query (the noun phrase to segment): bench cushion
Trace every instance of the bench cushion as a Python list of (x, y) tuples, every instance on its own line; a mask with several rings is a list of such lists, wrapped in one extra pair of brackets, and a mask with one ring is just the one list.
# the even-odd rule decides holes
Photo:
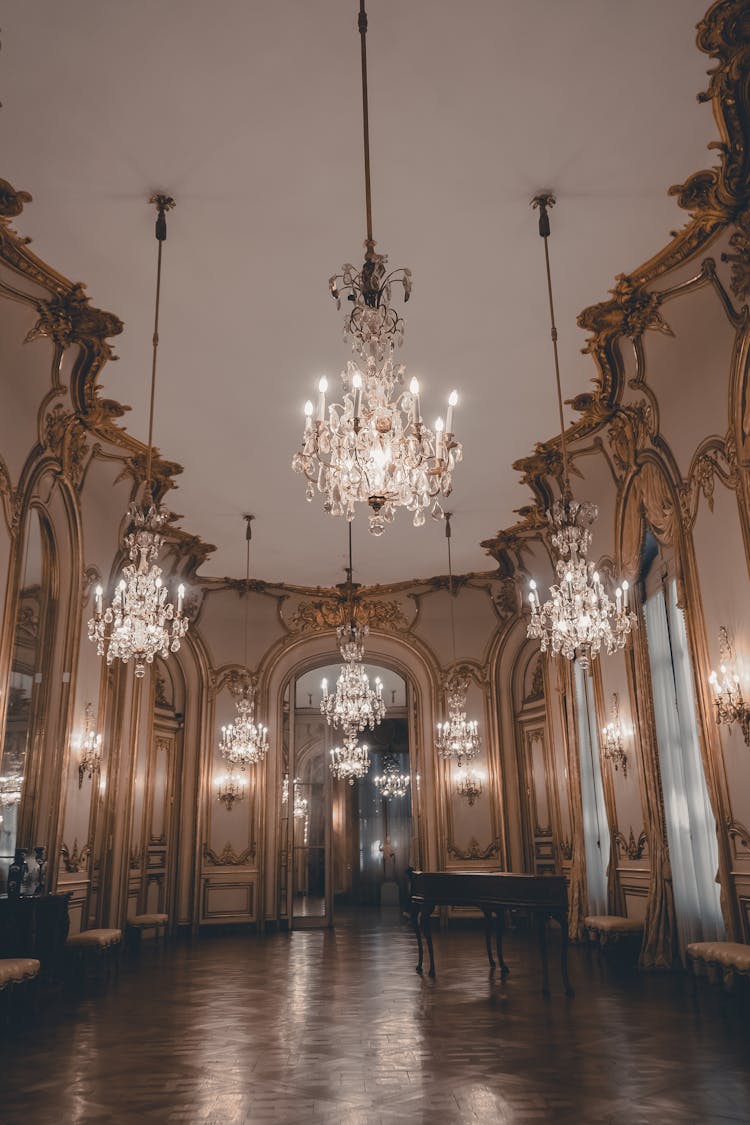
[(584, 920), (585, 927), (606, 934), (631, 934), (641, 933), (643, 929), (643, 923), (639, 921), (622, 916), (610, 915), (612, 916), (587, 916)]
[(0, 960), (0, 990), (11, 984), (15, 984), (34, 979), (38, 975), (40, 968), (40, 963), (37, 959), (25, 958), (5, 958)]
[(83, 931), (68, 938), (66, 942), (66, 948), (94, 948), (103, 950), (115, 945), (120, 942), (122, 934), (120, 929), (112, 929), (100, 928)]
[(168, 922), (168, 914), (154, 913), (152, 914), (145, 914), (132, 917), (128, 919), (128, 926), (135, 928), (147, 928), (161, 926), (166, 926)]
[(687, 953), (691, 959), (720, 965), (744, 973), (750, 973), (750, 945), (741, 943), (727, 942), (701, 942), (688, 944)]

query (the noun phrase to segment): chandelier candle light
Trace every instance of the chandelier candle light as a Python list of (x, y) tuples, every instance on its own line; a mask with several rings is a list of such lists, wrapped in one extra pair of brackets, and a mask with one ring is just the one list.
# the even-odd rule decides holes
[(235, 802), (244, 800), (246, 788), (244, 776), (237, 774), (234, 769), (230, 766), (225, 773), (217, 779), (217, 797), (225, 806), (230, 813)]
[(360, 0), (358, 26), (361, 54), (366, 220), (365, 260), (360, 270), (347, 263), (329, 282), (330, 292), (340, 309), (342, 295), (351, 305), (345, 319), (344, 339), (351, 340), (354, 358), (342, 374), (343, 400), (326, 406), (327, 377), (318, 382), (317, 410), (310, 400), (304, 405), (305, 425), (301, 449), (293, 456), (292, 468), (307, 477), (306, 499), (311, 502), (317, 490), (324, 496), (324, 508), (329, 514), (353, 520), (358, 502), (368, 504), (370, 532), (380, 536), (401, 506), (412, 512), (414, 526), (423, 525), (428, 507), (437, 519), (443, 514), (437, 497), (451, 493), (454, 467), (462, 459), (462, 447), (453, 434), (453, 414), (459, 398), (455, 390), (450, 393), (446, 417), (437, 419), (433, 433), (422, 419), (419, 381), (412, 377), (408, 390), (403, 389), (405, 365), (394, 363), (394, 348), (403, 341), (404, 321), (391, 304), (393, 286), (401, 285), (406, 302), (411, 295), (411, 270), (388, 271), (386, 255), (376, 253), (373, 236), (366, 45), (367, 21), (364, 0)]
[[(268, 727), (255, 722), (255, 688), (247, 670), (242, 677), (237, 678), (233, 691), (236, 696), (237, 715), (233, 723), (222, 726), (219, 744), (219, 750), (230, 766), (244, 770), (263, 761), (269, 750)], [(252, 537), (252, 515), (245, 515), (246, 573), (244, 584), (245, 609), (244, 614), (244, 668), (247, 669), (248, 657), (249, 600), (250, 588), (250, 545)]]
[(745, 743), (750, 747), (750, 705), (744, 701), (739, 676), (736, 671), (733, 651), (726, 627), (721, 624), (719, 632), (720, 669), (721, 681), (713, 669), (708, 680), (713, 688), (717, 723), (732, 726), (735, 722), (740, 725)]
[(158, 249), (149, 416), (148, 448), (142, 505), (132, 504), (129, 510), (130, 529), (123, 542), (131, 561), (124, 568), (110, 606), (104, 607), (102, 586), (96, 586), (95, 616), (88, 623), (88, 637), (97, 644), (97, 654), (105, 657), (108, 666), (118, 659), (125, 663), (133, 659), (136, 679), (144, 678), (146, 667), (157, 655), (163, 659), (180, 649), (180, 642), (188, 630), (188, 620), (183, 616), (184, 586), (179, 584), (176, 608), (169, 600), (158, 561), (163, 541), (161, 531), (167, 520), (167, 513), (163, 506), (154, 502), (152, 494), (153, 435), (163, 243), (166, 239), (166, 212), (176, 205), (171, 197), (159, 194), (148, 200), (157, 208), (156, 233)]
[(439, 757), (445, 760), (455, 760), (460, 764), (479, 755), (481, 744), (477, 720), (467, 720), (466, 703), (470, 677), (458, 670), (456, 653), (454, 591), (451, 549), (452, 529), (451, 525), (452, 513), (445, 513), (445, 533), (448, 553), (450, 621), (453, 659), (453, 666), (445, 681), (448, 715), (446, 722), (438, 722), (435, 743)]
[(594, 504), (574, 500), (570, 484), (559, 362), (548, 245), (550, 230), (548, 210), (556, 201), (551, 193), (545, 192), (533, 197), (532, 206), (539, 209), (539, 232), (544, 242), (545, 258), (563, 465), (563, 493), (547, 514), (551, 529), (551, 540), (556, 555), (555, 568), (558, 583), (550, 587), (550, 598), (542, 605), (535, 581), (531, 579), (529, 597), (531, 616), (527, 631), (527, 637), (540, 640), (542, 653), (548, 650), (572, 660), (576, 659), (582, 668), (587, 668), (603, 647), (610, 654), (623, 648), (637, 619), (629, 607), (629, 588), (626, 580), (617, 588), (614, 604), (606, 593), (599, 574), (587, 557), (591, 541), (590, 527), (599, 514)]
[(472, 766), (461, 766), (457, 771), (455, 777), (455, 785), (457, 794), (467, 800), (471, 808), (483, 793), (483, 785), (482, 776)]

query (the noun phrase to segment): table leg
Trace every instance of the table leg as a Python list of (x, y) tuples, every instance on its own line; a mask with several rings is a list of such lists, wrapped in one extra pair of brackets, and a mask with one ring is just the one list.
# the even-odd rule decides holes
[(537, 916), (537, 923), (539, 944), (542, 966), (542, 991), (545, 996), (548, 996), (550, 992), (549, 985), (549, 977), (546, 930), (546, 917), (540, 913)]
[(431, 903), (425, 903), (420, 912), (421, 926), (427, 946), (429, 957), (430, 966), (428, 975), (432, 978), (435, 978), (434, 956), (431, 929), (431, 915), (433, 907)]
[(503, 925), (503, 909), (498, 909), (495, 915), (495, 933), (498, 959), (501, 970), (501, 978), (504, 979), (510, 974), (510, 969), (504, 961), (502, 945)]
[(416, 972), (421, 975), (423, 966), (423, 945), (419, 919), (419, 907), (412, 904), (411, 913), (411, 921), (416, 935), (418, 947), (418, 963), (416, 967)]
[(486, 948), (490, 969), (494, 970), (496, 966), (492, 951), (492, 915), (491, 910), (483, 909), (485, 921), (485, 938)]

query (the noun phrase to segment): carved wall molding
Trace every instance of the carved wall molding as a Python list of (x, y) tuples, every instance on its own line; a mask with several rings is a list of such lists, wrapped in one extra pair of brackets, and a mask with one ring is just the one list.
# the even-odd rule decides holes
[[(309, 633), (335, 629), (347, 619), (349, 611), (347, 599), (341, 593), (299, 602), (288, 622), (290, 630), (296, 633)], [(397, 600), (364, 600), (359, 597), (355, 604), (354, 617), (358, 623), (380, 631), (406, 632), (411, 626)]]
[(79, 850), (76, 837), (72, 851), (63, 841), (60, 851), (64, 867), (67, 873), (73, 874), (87, 868), (87, 861), (91, 851), (91, 847), (89, 843), (85, 843)]
[(740, 822), (731, 818), (727, 818), (727, 830), (730, 836), (739, 840), (742, 846), (750, 852), (750, 830)]
[(447, 848), (448, 854), (462, 861), (477, 861), (486, 860), (500, 855), (500, 840), (491, 841), (486, 847), (482, 848), (477, 839), (472, 836), (469, 841), (468, 848), (465, 850), (460, 849), (453, 842), (448, 842)]
[(645, 829), (640, 832), (636, 840), (633, 829), (631, 825), (627, 839), (621, 831), (614, 831), (614, 838), (617, 850), (618, 858), (627, 858), (632, 861), (637, 861), (643, 858), (648, 852), (648, 841)]
[(244, 851), (237, 853), (234, 851), (230, 843), (227, 843), (221, 851), (217, 853), (204, 843), (203, 851), (204, 857), (207, 863), (214, 866), (240, 866), (246, 864), (250, 859), (254, 859), (256, 852), (256, 847), (255, 843), (251, 843)]

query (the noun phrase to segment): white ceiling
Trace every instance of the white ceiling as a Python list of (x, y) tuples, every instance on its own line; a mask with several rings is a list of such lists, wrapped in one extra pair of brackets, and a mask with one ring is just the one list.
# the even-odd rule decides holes
[[(177, 197), (166, 249), (156, 434), (162, 453), (186, 466), (172, 501), (188, 528), (220, 546), (204, 572), (220, 575), (244, 571), (243, 511), (256, 513), (253, 572), (264, 578), (311, 584), (341, 581), (347, 528), (304, 500), (303, 482), (288, 466), (301, 432), (302, 406), (323, 371), (336, 377), (348, 355), (326, 280), (343, 262), (359, 260), (364, 226), (356, 0), (223, 0), (219, 6), (186, 1), (16, 0), (3, 12), (1, 175), (35, 197), (18, 224), (42, 257), (74, 279), (86, 281), (95, 304), (120, 314), (127, 326), (103, 378), (105, 392), (134, 406), (126, 425), (145, 438), (155, 252), (149, 192), (162, 188)], [(513, 521), (513, 509), (528, 499), (509, 465), (556, 429), (542, 249), (528, 199), (543, 186), (557, 191), (551, 245), (566, 396), (585, 388), (594, 371), (574, 319), (580, 308), (604, 298), (615, 274), (633, 268), (667, 241), (669, 231), (686, 220), (665, 189), (715, 160), (705, 147), (716, 134), (710, 107), (695, 104), (709, 62), (694, 45), (694, 28), (709, 0), (370, 0), (369, 52), (375, 236), (394, 266), (409, 265), (415, 274), (402, 359), (422, 381), (425, 415), (432, 421), (454, 384), (462, 395), (455, 426), (466, 450), (452, 499), (456, 570), (489, 568), (478, 541)], [(405, 514), (377, 541), (356, 518), (354, 576), (365, 583), (445, 572), (442, 527), (413, 528)]]

